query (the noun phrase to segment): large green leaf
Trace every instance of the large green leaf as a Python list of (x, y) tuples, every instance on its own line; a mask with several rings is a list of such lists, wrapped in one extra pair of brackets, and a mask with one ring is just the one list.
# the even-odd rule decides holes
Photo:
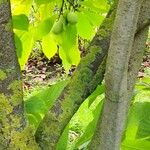
[(23, 70), (26, 63), (32, 50), (34, 44), (33, 31), (32, 27), (28, 30), (30, 31), (25, 31), (15, 30), (15, 35), (16, 33), (15, 40), (15, 41), (17, 53), (18, 58), (21, 69), (22, 70)]
[(87, 15), (82, 12), (79, 12), (78, 15), (78, 19), (77, 28), (79, 36), (83, 38), (84, 39), (91, 40), (95, 33), (95, 29), (94, 28), (91, 24), (88, 18), (87, 19)]
[(131, 108), (130, 109), (130, 113), (129, 113), (127, 126), (124, 138), (122, 145), (122, 149), (125, 150), (149, 150), (150, 148), (150, 101), (149, 103), (150, 97), (150, 92), (146, 90), (142, 89), (144, 90), (139, 91), (135, 97), (135, 100)]
[(93, 109), (93, 119), (87, 126), (83, 134), (79, 139), (75, 145), (76, 148), (80, 147), (89, 141), (90, 141), (96, 129), (97, 122), (99, 118), (102, 106), (103, 102), (102, 104), (103, 101), (100, 101), (98, 105), (96, 107), (94, 111)]
[(108, 10), (109, 6), (107, 0), (86, 0), (82, 2), (83, 5), (89, 9), (99, 13), (106, 13)]
[(55, 5), (56, 5), (55, 1), (53, 1), (50, 3), (48, 2), (47, 4), (43, 4), (39, 6), (36, 14), (37, 16), (36, 15), (36, 20), (41, 20), (39, 21), (44, 20), (48, 18), (53, 16), (54, 14)]
[(39, 5), (43, 4), (47, 4), (55, 0), (34, 0), (35, 3)]
[(34, 126), (35, 128), (36, 129), (41, 121), (45, 114), (48, 110), (53, 104), (54, 102), (58, 97), (66, 85), (67, 85), (68, 81), (69, 80), (63, 80), (65, 81), (61, 81), (53, 85), (45, 87), (40, 90), (37, 91), (39, 92), (34, 92), (31, 96), (26, 98), (25, 101), (25, 108), (28, 119), (30, 124)]
[[(92, 11), (90, 11), (86, 9), (85, 11), (84, 9), (84, 12), (92, 26), (95, 27), (99, 27), (99, 26), (102, 22), (104, 18), (104, 16)], [(91, 18), (92, 18), (92, 19), (91, 20)]]
[(94, 92), (88, 97), (89, 103), (89, 108), (90, 106), (96, 98), (97, 96), (103, 94), (105, 91), (105, 87), (102, 83), (102, 85), (98, 85)]
[(68, 124), (64, 131), (61, 137), (60, 138), (59, 142), (57, 144), (56, 150), (67, 150), (67, 146), (69, 139), (69, 126)]
[(28, 30), (29, 25), (29, 21), (27, 16), (25, 14), (22, 14), (18, 15), (13, 15), (12, 19), (13, 21), (13, 27), (14, 29), (23, 30)]
[[(84, 102), (80, 107), (69, 123), (68, 125), (69, 125), (70, 130), (75, 132), (79, 132), (80, 136), (75, 140), (72, 142), (68, 141), (68, 144), (66, 150), (71, 150), (78, 149), (82, 144), (82, 148), (84, 143), (85, 146), (91, 138), (96, 128), (96, 124), (100, 114), (103, 102), (104, 95), (100, 92), (99, 94), (97, 90), (91, 94)], [(70, 136), (70, 135), (67, 129), (65, 129), (59, 141), (59, 145), (60, 143), (61, 145), (66, 137)], [(91, 104), (89, 108), (89, 100)], [(86, 118), (85, 116), (86, 114)]]
[(55, 42), (53, 37), (52, 34), (47, 34), (49, 35), (44, 36), (42, 40), (42, 50), (47, 58), (49, 59), (54, 56), (57, 51), (58, 47), (57, 49), (57, 43)]
[(29, 14), (31, 10), (31, 6), (33, 1), (31, 0), (11, 0), (11, 11), (13, 15), (17, 15), (24, 14), (28, 16), (29, 16)]
[(62, 39), (60, 44), (60, 41), (59, 44), (60, 48), (59, 50), (59, 54), (63, 62), (64, 68), (67, 70), (69, 70), (71, 65), (78, 65), (78, 64), (80, 60), (80, 53), (78, 47), (77, 30), (76, 25), (74, 25), (68, 24), (66, 27), (64, 32), (60, 35)]
[(126, 141), (125, 141), (122, 143), (121, 150), (150, 150), (150, 142), (145, 140), (128, 140)]
[(35, 40), (42, 40), (43, 36), (47, 35), (50, 31), (52, 27), (53, 23), (53, 19), (49, 17), (49, 18), (46, 19), (41, 21), (35, 28), (35, 32), (34, 36)]

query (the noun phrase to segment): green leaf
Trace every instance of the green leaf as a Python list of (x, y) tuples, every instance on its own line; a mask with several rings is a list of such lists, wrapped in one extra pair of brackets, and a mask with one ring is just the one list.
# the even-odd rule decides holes
[(12, 19), (13, 21), (13, 28), (15, 29), (22, 30), (26, 30), (27, 31), (29, 26), (29, 22), (28, 18), (25, 14), (21, 14), (19, 15), (13, 15)]
[(96, 107), (94, 111), (93, 109), (93, 116), (94, 116), (93, 120), (89, 123), (84, 132), (82, 136), (80, 137), (75, 146), (77, 148), (81, 146), (83, 144), (89, 141), (92, 137), (96, 129), (97, 122), (99, 118), (103, 102), (104, 101), (100, 101), (98, 105)]
[(14, 33), (15, 44), (17, 49), (17, 54), (18, 58), (21, 58), (23, 49), (21, 40), (20, 39), (17, 35), (17, 34)]
[(57, 51), (58, 47), (57, 49), (57, 43), (55, 42), (53, 37), (52, 34), (47, 34), (49, 35), (44, 36), (42, 40), (42, 50), (47, 58), (49, 59), (54, 56)]
[(121, 150), (150, 150), (150, 142), (145, 140), (126, 140), (128, 141), (123, 141), (121, 148)]
[(54, 102), (58, 97), (66, 85), (67, 85), (68, 81), (69, 80), (63, 80), (65, 81), (61, 81), (55, 84), (50, 86), (51, 87), (47, 86), (46, 87), (39, 91), (39, 90), (33, 94), (31, 92), (31, 96), (25, 99), (25, 111), (28, 117), (29, 123), (35, 126), (35, 130), (37, 128), (40, 122), (44, 116), (45, 114), (48, 110), (53, 104)]
[[(86, 9), (85, 11), (84, 9), (84, 12), (92, 26), (97, 27), (99, 27), (102, 22), (104, 18), (104, 16), (92, 11), (90, 11)], [(92, 18), (92, 19), (91, 20), (91, 18)]]
[(95, 11), (101, 13), (106, 13), (108, 11), (109, 7), (107, 0), (87, 0), (83, 2), (83, 5), (89, 9), (93, 11)]
[[(72, 118), (68, 125), (69, 125), (71, 131), (72, 131), (78, 134), (79, 135), (73, 142), (69, 142), (68, 140), (67, 148), (65, 149), (71, 149), (69, 150), (78, 149), (81, 145), (84, 146), (81, 144), (87, 145), (88, 142), (92, 136), (96, 128), (96, 124), (100, 114), (103, 102), (103, 99), (104, 97), (102, 93), (101, 95), (97, 93), (97, 97), (92, 95), (94, 94), (95, 96), (95, 92), (93, 92), (90, 97), (88, 97), (80, 107), (76, 113)], [(67, 133), (63, 133), (66, 132), (67, 132), (66, 130), (62, 133), (65, 134), (61, 136), (61, 140), (58, 142), (62, 144)], [(89, 108), (89, 100), (90, 102), (93, 97), (93, 103), (92, 103)], [(85, 116), (86, 113), (86, 118)]]
[(17, 15), (24, 14), (27, 16), (29, 16), (30, 10), (31, 10), (32, 0), (11, 0), (11, 11), (13, 15)]
[(77, 30), (76, 25), (72, 25), (68, 24), (66, 27), (64, 32), (60, 35), (62, 39), (61, 41), (63, 42), (59, 43), (60, 47), (59, 52), (60, 58), (62, 59), (63, 65), (66, 70), (69, 70), (72, 64), (73, 65), (78, 65), (78, 64), (80, 60), (80, 53), (78, 48), (77, 35)]
[(25, 106), (27, 114), (34, 114), (35, 112), (35, 114), (39, 113), (40, 115), (40, 113), (44, 114), (47, 107), (44, 100), (40, 99), (39, 96), (36, 95), (29, 98), (29, 99), (25, 101)]
[[(142, 89), (135, 97), (135, 102), (130, 109), (130, 113), (129, 113), (127, 126), (124, 139), (125, 141), (129, 141), (131, 140), (133, 141), (138, 139), (139, 140), (143, 140), (145, 139), (150, 140), (150, 107), (150, 101), (149, 103), (150, 96), (150, 92), (143, 90)], [(138, 146), (137, 147), (138, 149)]]
[(68, 73), (68, 72), (71, 67), (71, 62), (70, 58), (67, 57), (65, 52), (63, 48), (62, 50), (62, 47), (59, 47), (59, 55), (62, 60), (63, 66), (65, 69), (67, 73)]
[(54, 15), (54, 9), (56, 4), (55, 2), (51, 2), (53, 3), (49, 3), (42, 5), (39, 6), (37, 16), (37, 20), (41, 20), (39, 21), (47, 19), (48, 18), (53, 16), (53, 15), (56, 17), (56, 14)]
[(39, 5), (43, 4), (47, 4), (55, 0), (34, 0), (35, 3)]
[(32, 114), (27, 114), (27, 117), (29, 121), (30, 125), (35, 126), (33, 125), (38, 124), (38, 121), (36, 117)]
[(61, 136), (57, 144), (56, 150), (67, 150), (67, 146), (69, 138), (69, 126), (68, 124)]
[(43, 36), (47, 35), (50, 31), (52, 27), (53, 23), (53, 19), (49, 17), (49, 18), (46, 19), (39, 23), (37, 27), (35, 27), (35, 36), (34, 34), (35, 40), (40, 40), (44, 37)]
[(89, 108), (93, 102), (96, 98), (97, 96), (103, 94), (105, 91), (105, 86), (103, 85), (98, 85), (94, 92), (88, 97), (89, 103)]
[(91, 40), (95, 33), (95, 29), (94, 28), (91, 24), (89, 20), (86, 15), (82, 12), (81, 12), (79, 13), (78, 14), (78, 18), (77, 29), (79, 36), (83, 38), (84, 39)]
[(21, 69), (22, 70), (23, 70), (26, 63), (32, 50), (34, 43), (33, 33), (32, 26), (27, 33), (27, 31), (25, 31), (15, 30), (15, 35), (16, 33), (15, 40), (15, 41), (17, 53), (18, 58)]

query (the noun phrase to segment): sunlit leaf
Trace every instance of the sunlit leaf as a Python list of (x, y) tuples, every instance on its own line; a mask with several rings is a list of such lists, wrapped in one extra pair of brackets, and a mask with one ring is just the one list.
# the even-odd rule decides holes
[(29, 25), (29, 21), (27, 16), (25, 14), (22, 14), (18, 15), (13, 15), (12, 19), (13, 21), (13, 27), (14, 29), (23, 30), (28, 30)]
[[(39, 90), (33, 94), (31, 94), (31, 96), (25, 99), (25, 107), (26, 113), (28, 116), (29, 122), (30, 124), (34, 124), (35, 128), (36, 129), (42, 119), (47, 111), (52, 106), (54, 102), (58, 97), (64, 88), (67, 84), (69, 80), (63, 80), (65, 81), (61, 81), (55, 84), (50, 86), (51, 87), (47, 86), (46, 87)], [(35, 118), (35, 119), (32, 118), (36, 117)], [(33, 115), (32, 117), (30, 116)], [(35, 120), (36, 118), (36, 122)]]
[(35, 27), (35, 36), (34, 34), (35, 40), (40, 40), (44, 37), (43, 36), (47, 35), (50, 31), (52, 27), (53, 23), (53, 20), (50, 18), (48, 18), (44, 20), (37, 25), (37, 27)]
[(91, 24), (89, 20), (86, 15), (82, 12), (80, 13), (78, 13), (78, 19), (77, 28), (79, 36), (80, 36), (84, 39), (91, 40), (91, 39), (94, 35), (94, 28)]
[(35, 3), (39, 5), (44, 4), (45, 4), (49, 3), (55, 0), (34, 0)]
[(59, 53), (61, 60), (62, 58), (63, 65), (66, 71), (68, 71), (70, 69), (71, 65), (78, 65), (78, 64), (80, 60), (80, 53), (78, 47), (78, 43), (77, 30), (76, 25), (73, 25), (67, 24), (64, 31), (58, 35), (53, 35), (55, 36), (55, 40), (56, 40), (59, 46)]
[(24, 14), (28, 16), (31, 10), (32, 0), (22, 0), (24, 1), (20, 0), (11, 0), (11, 7), (12, 13), (13, 15), (17, 15)]
[(44, 36), (42, 40), (42, 49), (46, 57), (50, 59), (53, 55), (54, 56), (57, 51), (58, 47), (57, 49), (57, 43), (55, 42), (53, 37), (52, 34), (47, 34), (49, 35)]
[(30, 31), (23, 31), (15, 30), (15, 34), (17, 35), (15, 39), (16, 41), (16, 48), (18, 56), (20, 66), (22, 70), (23, 70), (26, 63), (32, 50), (34, 44), (34, 40), (32, 31), (33, 31), (31, 27), (29, 30)]

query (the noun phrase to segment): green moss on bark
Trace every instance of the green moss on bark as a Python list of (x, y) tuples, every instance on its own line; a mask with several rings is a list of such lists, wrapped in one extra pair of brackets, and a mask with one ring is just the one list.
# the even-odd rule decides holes
[[(113, 21), (115, 16), (115, 10), (114, 5), (110, 10), (109, 14), (104, 22), (108, 22), (107, 23), (103, 23), (99, 30), (87, 49), (88, 53), (81, 61), (74, 74), (68, 84), (63, 91), (57, 100), (54, 105), (48, 112), (39, 126), (39, 127), (36, 133), (36, 139), (42, 149), (49, 150), (57, 149), (56, 148), (57, 143), (65, 127), (82, 103), (84, 101), (103, 79), (103, 77), (105, 70), (105, 60), (107, 53), (107, 52), (109, 45), (111, 31), (113, 24), (112, 20)], [(100, 33), (102, 29), (104, 32), (104, 34)], [(113, 19), (109, 19), (109, 17), (113, 18)], [(108, 23), (109, 27), (107, 28)]]
[(7, 77), (6, 73), (4, 71), (0, 70), (0, 81), (5, 80)]
[(32, 134), (33, 132), (31, 127), (27, 127), (22, 130), (20, 129), (22, 128), (20, 125), (21, 119), (19, 115), (17, 116), (16, 114), (14, 117), (13, 112), (13, 108), (14, 108), (8, 101), (6, 97), (2, 94), (0, 94), (1, 101), (0, 104), (1, 109), (0, 110), (0, 120), (2, 127), (0, 130), (0, 149), (4, 149), (9, 150), (9, 149), (14, 150), (18, 149), (23, 150), (39, 150), (39, 148), (37, 144), (36, 144), (34, 140), (34, 136)]
[(10, 98), (11, 100), (11, 102), (14, 107), (20, 104), (21, 102), (22, 104), (23, 95), (22, 90), (21, 86), (22, 88), (22, 81), (18, 80), (14, 80), (8, 87), (8, 90), (11, 90), (12, 94), (13, 93)]
[(8, 0), (0, 0), (0, 54), (0, 150), (38, 150), (39, 148), (35, 141), (33, 134), (32, 128), (28, 126), (24, 112), (23, 94), (22, 87), (21, 75), (17, 58), (16, 53), (15, 45), (13, 35), (12, 25), (11, 18), (11, 14), (10, 1)]

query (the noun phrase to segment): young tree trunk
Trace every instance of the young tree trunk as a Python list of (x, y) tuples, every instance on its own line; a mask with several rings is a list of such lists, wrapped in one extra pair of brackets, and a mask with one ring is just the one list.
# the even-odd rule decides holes
[(108, 14), (91, 43), (88, 49), (88, 53), (81, 61), (76, 71), (70, 81), (56, 101), (54, 105), (48, 112), (41, 123), (36, 133), (36, 139), (42, 149), (47, 150), (52, 150), (56, 148), (56, 145), (65, 127), (68, 123), (83, 101), (92, 93), (99, 83), (103, 80), (103, 76), (105, 71), (105, 62), (110, 40), (110, 35), (112, 30), (116, 7), (116, 2), (111, 8)]
[(134, 88), (138, 73), (140, 67), (142, 62), (144, 49), (145, 49), (145, 44), (148, 36), (148, 32), (150, 23), (150, 1), (148, 0), (144, 0), (143, 4), (140, 11), (137, 27), (137, 33), (135, 35), (133, 46), (131, 51), (130, 56), (128, 67), (128, 77), (127, 81), (128, 85), (128, 96), (130, 100), (132, 97), (133, 90)]
[[(147, 22), (150, 12), (149, 7), (150, 9), (150, 1), (146, 0), (142, 3), (141, 12), (140, 10), (141, 2), (143, 1), (138, 0), (134, 1), (130, 0), (120, 0), (117, 13), (113, 31), (112, 36), (108, 57), (105, 80), (106, 82), (106, 98), (102, 114), (102, 118), (99, 121), (95, 135), (92, 141), (91, 140), (90, 150), (120, 150), (121, 139), (125, 124), (126, 119), (131, 97), (133, 90), (138, 71), (142, 60), (142, 55), (147, 37), (148, 31), (148, 26), (141, 31), (140, 31), (135, 34), (136, 29), (139, 28), (139, 29), (143, 26), (143, 22)], [(137, 27), (137, 22), (139, 11), (140, 13), (138, 23)]]
[(19, 65), (17, 59), (14, 42), (12, 27), (11, 15), (10, 2), (9, 0), (0, 0), (0, 148), (1, 150), (8, 149), (15, 150), (19, 149), (24, 150), (37, 150), (38, 148), (34, 141), (34, 136), (33, 138), (31, 133), (32, 133), (30, 128), (27, 128), (27, 125), (26, 120), (24, 114), (24, 108), (23, 99), (22, 84), (21, 75)]

